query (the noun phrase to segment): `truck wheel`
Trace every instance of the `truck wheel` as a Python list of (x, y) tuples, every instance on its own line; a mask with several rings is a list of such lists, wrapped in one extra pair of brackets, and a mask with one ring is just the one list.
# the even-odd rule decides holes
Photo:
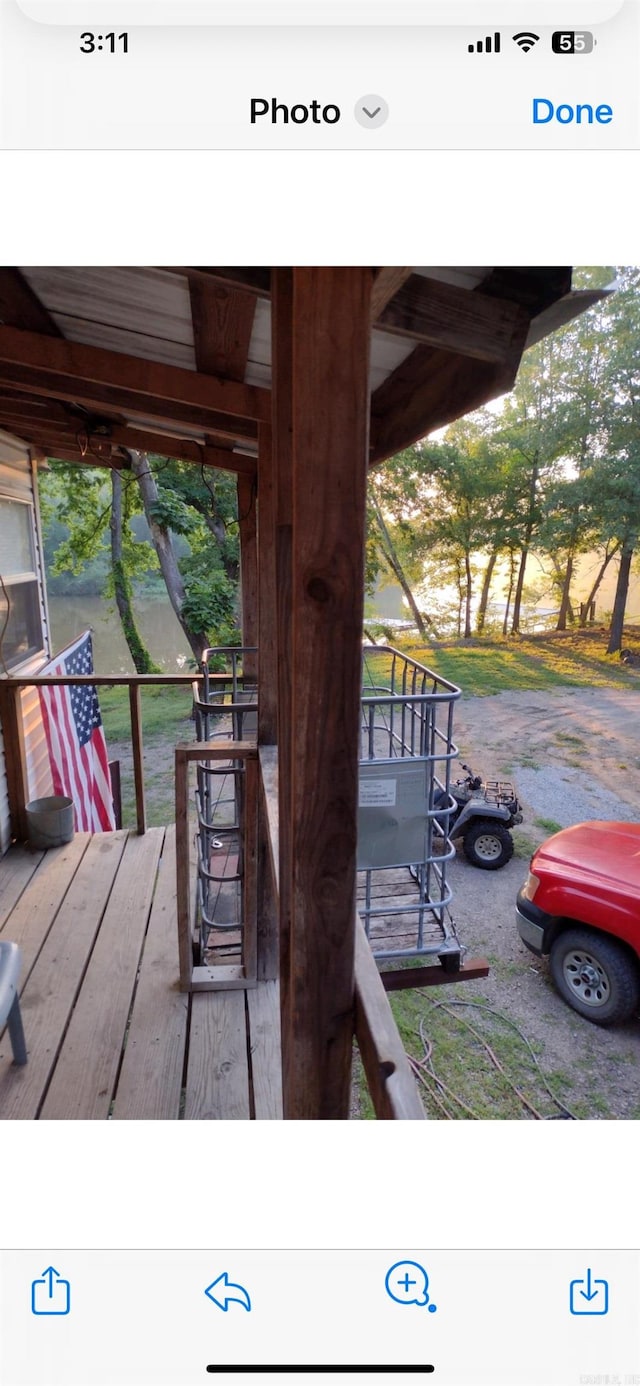
[(634, 1017), (640, 1007), (640, 973), (632, 958), (616, 940), (587, 929), (573, 928), (561, 933), (553, 943), (550, 953), (550, 968), (552, 977), (559, 992), (572, 1008), (585, 1018), (602, 1026), (622, 1023)]
[(486, 870), (496, 870), (502, 867), (511, 859), (514, 849), (513, 839), (508, 829), (500, 822), (495, 822), (490, 819), (477, 819), (465, 831), (463, 837), (463, 846), (466, 857), (476, 867)]

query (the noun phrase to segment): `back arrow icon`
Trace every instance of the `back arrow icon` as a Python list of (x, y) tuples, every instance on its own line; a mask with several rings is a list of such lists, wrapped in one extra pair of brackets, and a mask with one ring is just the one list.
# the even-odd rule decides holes
[(248, 1293), (244, 1287), (230, 1282), (228, 1273), (225, 1271), (205, 1289), (205, 1295), (218, 1307), (226, 1313), (230, 1303), (239, 1303), (249, 1312), (251, 1312), (251, 1301)]

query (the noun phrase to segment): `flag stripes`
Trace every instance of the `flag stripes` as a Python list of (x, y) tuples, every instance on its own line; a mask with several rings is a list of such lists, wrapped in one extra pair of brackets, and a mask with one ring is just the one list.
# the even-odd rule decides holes
[[(94, 686), (72, 685), (39, 689), (42, 718), (50, 758), (54, 793), (72, 798), (74, 804), (76, 830), (93, 832), (113, 830), (115, 826), (107, 750), (96, 690)], [(93, 672), (92, 640), (89, 631), (85, 633), (40, 672), (46, 675), (88, 674)]]

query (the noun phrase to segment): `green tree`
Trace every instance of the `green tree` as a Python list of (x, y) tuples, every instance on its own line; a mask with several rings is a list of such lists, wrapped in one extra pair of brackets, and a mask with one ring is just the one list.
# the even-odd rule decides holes
[[(473, 556), (488, 549), (494, 562), (497, 556), (497, 541), (495, 499), (500, 487), (502, 464), (499, 449), (492, 445), (486, 414), (479, 414), (451, 425), (441, 443), (428, 442), (421, 448), (421, 463), (430, 482), (429, 502), (420, 527), (415, 534), (415, 552), (425, 557), (429, 554), (447, 562), (453, 570), (459, 595), (458, 627), (466, 640), (472, 636), (472, 611), (477, 571)], [(486, 571), (483, 585), (484, 617), (489, 592)]]
[[(99, 558), (108, 558), (103, 592), (114, 596), (135, 667), (141, 673), (152, 667), (151, 659), (140, 638), (133, 612), (136, 583), (153, 571), (161, 573), (168, 593), (196, 660), (208, 645), (237, 643), (237, 583), (239, 559), (235, 478), (220, 472), (211, 481), (205, 472), (168, 458), (132, 452), (130, 469), (111, 487), (104, 469), (80, 467), (53, 461), (41, 488), (46, 537), (53, 525), (65, 527), (65, 535), (55, 548), (53, 571), (79, 573)], [(151, 542), (135, 538), (132, 521), (144, 513)], [(182, 556), (177, 555), (175, 535), (183, 537)]]
[(608, 649), (611, 654), (621, 649), (632, 560), (637, 547), (640, 530), (640, 268), (619, 270), (618, 290), (611, 300), (609, 318), (611, 333), (609, 347), (610, 398), (611, 404), (603, 468), (603, 492), (606, 516), (605, 537), (616, 541), (619, 546), (619, 567)]
[(365, 581), (367, 590), (372, 591), (380, 575), (398, 581), (417, 628), (424, 641), (438, 634), (433, 617), (419, 606), (414, 590), (423, 577), (422, 565), (414, 544), (414, 524), (422, 500), (423, 466), (421, 444), (396, 455), (370, 473), (368, 486), (366, 564)]
[(132, 583), (157, 567), (157, 560), (151, 545), (135, 540), (130, 523), (137, 501), (137, 489), (128, 484), (123, 485), (120, 474), (114, 468), (109, 474), (103, 469), (76, 466), (53, 460), (41, 480), (40, 493), (46, 550), (51, 531), (60, 536), (52, 556), (52, 571), (56, 576), (69, 571), (77, 577), (90, 566), (100, 564), (102, 593), (108, 597), (114, 597), (125, 637), (137, 673), (158, 671), (137, 628), (132, 606)]

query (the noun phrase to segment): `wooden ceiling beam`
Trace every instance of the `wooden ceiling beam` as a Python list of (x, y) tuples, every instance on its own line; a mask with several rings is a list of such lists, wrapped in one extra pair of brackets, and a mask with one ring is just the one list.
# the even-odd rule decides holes
[(507, 266), (509, 267), (495, 267), (480, 286), (480, 293), (509, 300), (527, 309), (530, 317), (540, 313), (571, 291), (573, 267), (551, 267), (547, 266), (521, 267)]
[(270, 412), (270, 391), (261, 388), (66, 340), (55, 340), (39, 334), (3, 326), (0, 330), (0, 382), (17, 383), (27, 390), (81, 403), (93, 407), (109, 401), (121, 411), (124, 397), (137, 399), (136, 409), (156, 415), (160, 409), (166, 417), (180, 417), (174, 412), (178, 407), (196, 410), (204, 418), (217, 410), (239, 419), (255, 421), (266, 420)]
[(0, 397), (0, 412), (5, 415), (9, 415), (24, 422), (39, 425), (50, 423), (55, 425), (72, 426), (74, 421), (72, 416), (67, 413), (62, 405), (58, 406), (55, 401), (47, 401), (50, 407), (46, 409), (38, 406), (31, 408), (21, 402), (15, 403), (8, 397)]
[(411, 275), (378, 317), (376, 329), (479, 360), (508, 365), (514, 349), (524, 338), (530, 321), (530, 314), (517, 303), (424, 278), (418, 275)]
[(81, 422), (75, 431), (56, 420), (50, 421), (19, 417), (4, 411), (0, 405), (0, 429), (42, 448), (51, 456), (54, 448), (78, 451), (79, 459), (99, 465), (103, 459), (95, 454), (103, 450), (105, 465), (111, 465), (111, 453), (118, 449), (144, 451), (195, 464), (249, 476), (255, 476), (258, 457), (191, 440), (182, 440), (170, 435), (150, 432), (146, 430), (116, 426), (107, 434), (86, 429)]
[(63, 337), (60, 329), (52, 316), (35, 293), (19, 269), (11, 267), (0, 267), (0, 322), (6, 325), (23, 328), (50, 337)]
[[(105, 418), (103, 412), (89, 411), (78, 406), (69, 405), (48, 396), (40, 396), (21, 391), (12, 391), (5, 387), (0, 389), (0, 410), (35, 423), (47, 422), (66, 425), (74, 430), (103, 422)], [(111, 426), (126, 423), (124, 416), (110, 412), (106, 421)]]
[(198, 460), (197, 454), (202, 447), (209, 447), (212, 453), (226, 451), (225, 443), (255, 443), (258, 432), (249, 425), (243, 425), (243, 431), (252, 432), (252, 437), (237, 439), (238, 427), (236, 421), (231, 421), (227, 437), (222, 433), (220, 441), (216, 438), (211, 444), (190, 438), (179, 439), (173, 430), (169, 434), (162, 432), (162, 421), (158, 420), (158, 432), (133, 422), (128, 423), (123, 416), (92, 415), (81, 412), (74, 413), (50, 398), (41, 400), (34, 397), (35, 407), (31, 408), (20, 399), (16, 404), (10, 395), (0, 396), (0, 416), (22, 432), (55, 431), (66, 430), (75, 437), (85, 432), (96, 438), (107, 437), (120, 445), (167, 454), (178, 442), (185, 445), (185, 459)]
[(44, 394), (67, 402), (72, 401), (100, 414), (103, 410), (117, 408), (119, 414), (124, 410), (128, 414), (141, 414), (173, 429), (177, 425), (184, 424), (201, 429), (233, 442), (256, 441), (258, 424), (213, 409), (205, 411), (202, 407), (159, 400), (153, 396), (144, 396), (128, 390), (99, 384), (88, 384), (81, 379), (68, 377), (63, 382), (60, 377), (40, 369), (34, 377), (33, 369), (0, 362), (0, 382), (16, 384), (39, 395)]
[(130, 469), (130, 460), (114, 453), (99, 459), (89, 453), (82, 453), (79, 449), (67, 446), (44, 446), (38, 443), (37, 448), (49, 460), (58, 460), (74, 465), (92, 467), (102, 466), (111, 470), (125, 471)]
[[(33, 443), (39, 440), (46, 448), (66, 446), (68, 440), (70, 449), (75, 453), (74, 412), (63, 402), (58, 403), (50, 399), (38, 399), (20, 391), (11, 393), (3, 390), (0, 394), (0, 408), (4, 422), (0, 425)], [(12, 267), (0, 268), (0, 322), (7, 326), (36, 333), (47, 338), (64, 339), (64, 334), (49, 311), (42, 302), (20, 270)]]
[(69, 440), (77, 441), (76, 436), (72, 431), (57, 423), (49, 424), (45, 422), (32, 422), (0, 410), (0, 427), (8, 431), (13, 431), (23, 437), (27, 437), (33, 440), (42, 437), (68, 438)]
[(189, 280), (196, 362), (198, 372), (216, 376), (224, 374), (224, 378), (240, 382), (244, 381), (255, 314), (256, 301), (254, 297), (230, 288), (213, 280)]
[(371, 301), (371, 322), (375, 323), (382, 312), (403, 286), (412, 273), (411, 268), (401, 267), (384, 267), (375, 269), (372, 290)]
[(271, 294), (271, 270), (267, 267), (227, 268), (211, 267), (159, 267), (167, 272), (185, 276), (191, 281), (199, 279), (220, 284), (257, 297), (268, 299)]
[[(230, 448), (217, 447), (191, 439), (181, 439), (175, 436), (125, 425), (112, 428), (103, 441), (110, 441), (112, 445), (138, 451), (145, 451), (187, 462), (191, 462), (225, 470), (253, 475), (257, 467), (257, 458), (251, 455), (233, 452)], [(90, 433), (92, 446), (100, 442), (102, 435), (98, 433)]]
[[(200, 276), (190, 278), (189, 283), (196, 364), (198, 371), (214, 375), (223, 373), (226, 379), (244, 381), (248, 359), (257, 301), (255, 296), (217, 281)], [(215, 440), (211, 434), (206, 433), (206, 446), (215, 448)], [(248, 475), (253, 476), (256, 469), (255, 464)]]
[(413, 444), (438, 428), (445, 426), (464, 414), (507, 392), (513, 387), (522, 353), (515, 350), (509, 363), (486, 362), (420, 345), (373, 394), (371, 406), (371, 463), (375, 464)]

